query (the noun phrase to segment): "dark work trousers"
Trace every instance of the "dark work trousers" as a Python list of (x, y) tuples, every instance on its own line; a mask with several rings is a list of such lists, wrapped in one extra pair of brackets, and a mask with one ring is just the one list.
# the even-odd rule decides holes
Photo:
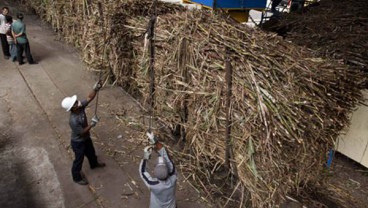
[(23, 60), (23, 56), (22, 58), (23, 51), (24, 51), (29, 64), (35, 63), (34, 62), (34, 61), (30, 51), (30, 47), (29, 42), (22, 44), (18, 43), (16, 44), (17, 50), (17, 57), (18, 61), (20, 64), (24, 63)]
[(9, 45), (8, 43), (6, 34), (0, 34), (1, 43), (2, 47), (2, 49), (4, 56), (6, 56), (10, 57)]
[(72, 170), (72, 174), (73, 180), (77, 182), (78, 181), (82, 180), (82, 175), (81, 177), (80, 171), (81, 171), (84, 158), (85, 155), (89, 161), (90, 167), (92, 168), (96, 167), (97, 163), (97, 157), (95, 153), (95, 151), (91, 138), (89, 138), (84, 141), (79, 142), (71, 141), (71, 145), (73, 150), (75, 154), (75, 159), (73, 162)]

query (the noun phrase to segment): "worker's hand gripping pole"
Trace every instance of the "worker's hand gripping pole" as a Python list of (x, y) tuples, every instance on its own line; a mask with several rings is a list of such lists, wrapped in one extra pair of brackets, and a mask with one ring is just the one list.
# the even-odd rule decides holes
[(142, 157), (146, 160), (149, 160), (151, 157), (153, 147), (152, 146), (148, 146), (144, 148), (144, 157)]
[(100, 79), (99, 81), (96, 82), (93, 88), (93, 89), (96, 93), (96, 103), (95, 108), (94, 117), (97, 117), (98, 119), (97, 112), (98, 104), (99, 92), (102, 87), (102, 83)]

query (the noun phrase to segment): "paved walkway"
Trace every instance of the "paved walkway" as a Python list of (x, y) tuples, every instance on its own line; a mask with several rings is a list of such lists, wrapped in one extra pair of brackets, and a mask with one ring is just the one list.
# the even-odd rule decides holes
[[(25, 14), (25, 21), (33, 55), (38, 64), (33, 66), (27, 64), (20, 66), (0, 56), (0, 207), (86, 207), (90, 208), (99, 207), (148, 207), (149, 199), (149, 192), (139, 177), (138, 172), (138, 167), (145, 143), (145, 139), (141, 129), (135, 125), (142, 114), (140, 109), (133, 99), (117, 87), (105, 87), (100, 94), (99, 115), (102, 120), (93, 130), (93, 138), (99, 159), (108, 165), (103, 169), (90, 170), (85, 159), (83, 171), (90, 183), (90, 186), (81, 186), (72, 182), (70, 171), (73, 155), (69, 145), (70, 131), (68, 124), (69, 115), (61, 108), (60, 103), (63, 98), (74, 94), (85, 98), (96, 80), (96, 76), (86, 70), (79, 58), (78, 52), (64, 43), (56, 40), (56, 36), (48, 26), (43, 23), (35, 16)], [(179, 207), (207, 207), (195, 189), (183, 182), (182, 176), (177, 188), (177, 199)], [(0, 6), (9, 6), (14, 16), (17, 8), (8, 1), (0, 0)], [(95, 102), (87, 111), (88, 118), (92, 118)]]

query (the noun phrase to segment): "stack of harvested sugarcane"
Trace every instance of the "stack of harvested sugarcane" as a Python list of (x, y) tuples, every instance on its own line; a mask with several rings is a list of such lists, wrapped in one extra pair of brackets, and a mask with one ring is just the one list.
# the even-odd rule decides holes
[[(218, 179), (224, 169), (226, 144), (225, 139), (226, 90), (225, 77), (225, 58), (227, 49), (234, 69), (233, 84), (233, 97), (231, 98), (233, 163), (231, 167), (232, 174), (238, 179), (233, 189), (246, 191), (237, 195), (238, 200), (250, 198), (254, 207), (274, 206), (289, 191), (297, 189), (302, 184), (316, 180), (326, 159), (326, 152), (342, 128), (348, 124), (348, 113), (360, 98), (360, 93), (355, 84), (359, 79), (355, 73), (341, 66), (315, 58), (305, 49), (295, 47), (277, 37), (268, 35), (233, 23), (229, 20), (203, 12), (186, 12), (179, 14), (167, 14), (158, 17), (156, 32), (156, 113), (169, 124), (178, 123), (185, 127), (187, 135), (187, 155), (182, 154), (183, 158), (190, 162), (183, 163), (194, 180), (211, 196), (218, 194), (231, 198), (231, 191), (229, 195), (217, 188), (225, 186)], [(149, 55), (143, 37), (134, 41), (137, 59), (141, 62), (134, 75), (139, 91), (147, 98), (149, 92), (148, 61)], [(128, 24), (137, 28), (145, 28), (149, 19), (131, 18)], [(187, 122), (182, 122), (185, 106), (189, 109)], [(136, 37), (141, 31), (136, 29)], [(219, 186), (207, 186), (215, 183)]]
[[(81, 52), (84, 61), (91, 70), (101, 70), (111, 75), (111, 66), (108, 59), (112, 54), (111, 52), (113, 47), (110, 42), (111, 38), (110, 36), (111, 26), (112, 26), (110, 22), (112, 12), (117, 5), (115, 1), (107, 0), (98, 1), (82, 0), (55, 0), (37, 1), (29, 0), (24, 2), (30, 7), (43, 19), (51, 24), (55, 31), (58, 32), (65, 41), (79, 48)], [(117, 56), (111, 58), (117, 59)]]
[[(81, 47), (84, 59), (90, 67), (102, 69), (114, 75), (116, 82), (126, 87), (129, 92), (141, 98), (149, 98), (149, 46), (144, 36), (152, 13), (158, 14), (155, 31), (155, 115), (168, 126), (175, 123), (185, 128), (186, 136), (185, 149), (175, 153), (186, 175), (209, 197), (217, 200), (223, 206), (235, 203), (241, 207), (248, 205), (255, 207), (272, 207), (280, 203), (286, 194), (292, 191), (296, 192), (304, 186), (317, 180), (326, 160), (326, 153), (333, 143), (342, 128), (348, 125), (350, 112), (361, 99), (361, 94), (356, 83), (361, 79), (355, 71), (328, 60), (317, 58), (307, 49), (294, 46), (273, 35), (235, 23), (231, 19), (204, 11), (186, 11), (179, 7), (160, 3), (156, 7), (152, 7), (151, 1), (134, 0), (126, 1), (114, 1), (103, 0), (90, 4), (87, 8), (89, 12), (78, 32), (63, 31), (62, 34)], [(226, 108), (226, 102), (225, 59), (229, 60), (233, 69), (230, 107)], [(230, 109), (231, 125), (230, 142), (226, 142), (226, 113)], [(75, 5), (75, 1), (70, 0), (66, 5)], [(229, 160), (224, 156), (230, 148)], [(81, 23), (59, 23), (62, 24), (76, 25)], [(229, 161), (229, 166), (224, 164)]]
[(368, 2), (364, 0), (324, 0), (305, 8), (304, 13), (294, 13), (286, 14), (279, 20), (266, 23), (264, 28), (267, 30), (277, 32), (288, 40), (299, 45), (306, 46), (314, 50), (322, 57), (330, 57), (342, 62), (357, 70), (368, 72), (368, 40), (367, 36), (368, 30)]

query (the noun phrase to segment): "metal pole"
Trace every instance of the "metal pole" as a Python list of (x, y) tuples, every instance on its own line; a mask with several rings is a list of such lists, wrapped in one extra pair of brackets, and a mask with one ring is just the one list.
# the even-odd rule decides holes
[(153, 111), (155, 103), (154, 103), (155, 83), (154, 65), (155, 59), (155, 48), (154, 31), (156, 20), (156, 14), (157, 10), (156, 8), (157, 4), (157, 0), (155, 0), (154, 3), (154, 13), (151, 17), (148, 28), (148, 34), (150, 53), (150, 63), (149, 67), (150, 81), (150, 93), (149, 97), (150, 107), (149, 112), (150, 116), (149, 123), (149, 130), (151, 133), (153, 115)]
[[(181, 54), (182, 58), (180, 60), (179, 58), (180, 64), (180, 65), (183, 69), (183, 78), (184, 83), (189, 84), (189, 81), (188, 68), (186, 65), (188, 60), (187, 59), (187, 40), (185, 37), (182, 42), (181, 50)], [(188, 102), (189, 96), (186, 92), (184, 96), (183, 109), (183, 114), (181, 117), (181, 122), (184, 124), (186, 124), (188, 120)], [(185, 125), (183, 125), (181, 129), (181, 131), (182, 141), (185, 142), (186, 140), (186, 132)], [(187, 87), (183, 87), (184, 89), (182, 90), (186, 91), (187, 89)]]
[(231, 103), (232, 89), (231, 91), (232, 85), (232, 67), (228, 53), (227, 49), (226, 56), (225, 65), (226, 75), (225, 77), (227, 89), (226, 87), (226, 125), (225, 138), (226, 144), (225, 161), (225, 165), (229, 170), (230, 168), (230, 160), (232, 147), (231, 138)]
[[(98, 7), (99, 13), (102, 23), (101, 22), (101, 27), (104, 27), (104, 20), (102, 6), (101, 2), (98, 2)], [(98, 104), (99, 98), (99, 91), (97, 91), (96, 94), (96, 102), (94, 115), (98, 116), (97, 115)], [(106, 49), (105, 51), (105, 47), (104, 45), (103, 53), (101, 59), (102, 67), (104, 66), (104, 59), (105, 53)], [(98, 80), (100, 83), (102, 76), (102, 68), (99, 71), (99, 80)], [(106, 33), (103, 29), (104, 33), (104, 43), (106, 43)]]

